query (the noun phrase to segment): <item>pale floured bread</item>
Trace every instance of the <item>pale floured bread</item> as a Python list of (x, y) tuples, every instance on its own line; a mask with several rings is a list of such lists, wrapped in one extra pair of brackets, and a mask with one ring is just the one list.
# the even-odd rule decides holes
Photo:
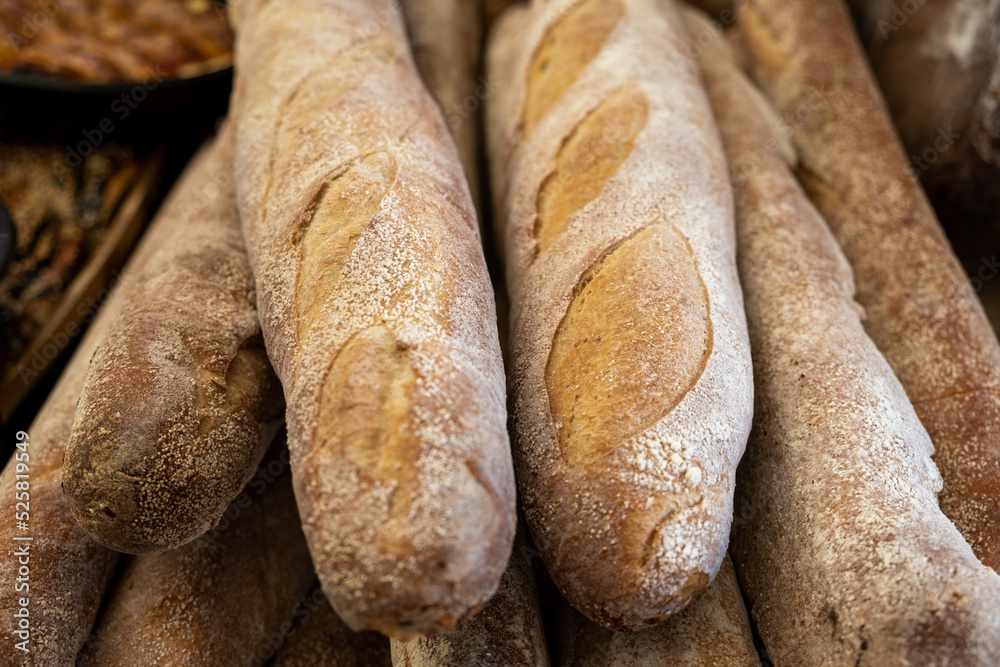
[(390, 639), (374, 631), (353, 632), (339, 619), (318, 586), (301, 604), (294, 608), (292, 616), (299, 623), (289, 628), (290, 635), (281, 646), (269, 667), (391, 667)]
[(392, 662), (395, 667), (549, 667), (550, 659), (540, 612), (537, 589), (531, 568), (530, 557), (534, 552), (519, 534), (507, 568), (501, 580), (498, 591), (477, 615), (457, 625), (455, 632), (440, 636), (425, 636), (408, 641), (392, 640)]
[(487, 73), (498, 82), (489, 117), (491, 163), (499, 193), (498, 215), (504, 218), (507, 283), (511, 299), (511, 385), (518, 479), (527, 519), (554, 581), (572, 604), (592, 619), (612, 627), (640, 627), (658, 622), (681, 609), (716, 576), (728, 544), (735, 471), (750, 427), (752, 404), (751, 363), (734, 257), (733, 212), (725, 160), (695, 63), (685, 56), (685, 30), (677, 14), (647, 0), (558, 0), (510, 10), (498, 23), (490, 44)]
[(414, 61), (426, 86), (439, 105), (458, 150), (474, 202), (479, 205), (479, 187), (477, 143), (477, 128), (480, 108), (484, 99), (492, 92), (489, 83), (476, 77), (479, 67), (482, 38), (482, 8), (477, 0), (400, 0)]
[(410, 56), (399, 15), (362, 0), (293, 0), (277, 3), (248, 0), (238, 6), (237, 77), (232, 103), (236, 134), (236, 176), (239, 210), (258, 291), (258, 303), (267, 350), (284, 387), (296, 493), (318, 578), (334, 609), (352, 629), (376, 629), (395, 636), (446, 631), (485, 603), (495, 591), (509, 556), (515, 525), (513, 473), (506, 430), (505, 388), (493, 300), (472, 203), (457, 154), (439, 110), (421, 83)]
[(654, 628), (628, 632), (616, 632), (595, 624), (565, 603), (558, 608), (556, 634), (558, 643), (559, 667), (760, 667), (760, 661), (754, 645), (747, 613), (731, 561), (726, 557), (714, 581), (683, 610), (664, 623)]
[[(29, 430), (30, 518), (27, 531), (19, 530), (14, 520), (0, 525), (0, 534), (9, 551), (2, 580), (14, 582), (18, 563), (13, 551), (22, 545), (13, 537), (31, 536), (29, 573), (30, 653), (25, 654), (15, 649), (0, 651), (0, 665), (72, 665), (96, 617), (101, 598), (119, 556), (94, 541), (76, 522), (61, 488), (61, 466), (66, 444), (69, 440), (76, 408), (92, 357), (121, 314), (133, 284), (153, 255), (168, 242), (194, 200), (205, 193), (206, 184), (198, 177), (209, 155), (203, 151), (173, 189), (114, 285), (115, 289), (101, 308)], [(25, 596), (12, 585), (0, 587), (1, 626), (6, 637), (15, 637), (20, 598)], [(0, 478), (0, 496), (14, 508), (16, 462), (12, 457)]]
[(752, 0), (739, 6), (739, 21), (754, 73), (781, 115), (792, 120), (788, 125), (800, 154), (799, 177), (836, 237), (853, 268), (860, 303), (866, 310), (865, 328), (899, 378), (935, 445), (935, 459), (944, 481), (940, 505), (986, 564), (1000, 570), (1000, 346), (964, 271), (956, 259), (903, 152), (841, 0), (819, 3), (796, 0)]
[(754, 361), (755, 399), (754, 428), (739, 470), (731, 552), (768, 655), (779, 665), (851, 665), (875, 667), (913, 665), (996, 665), (1000, 660), (1000, 576), (981, 564), (936, 502), (941, 479), (931, 457), (933, 446), (899, 381), (862, 326), (850, 267), (828, 228), (792, 173), (796, 161), (776, 148), (781, 142), (762, 113), (761, 96), (719, 48), (707, 48), (701, 56), (704, 77), (727, 149), (735, 189), (739, 262)]
[(232, 137), (227, 132), (193, 168), (192, 181), (208, 191), (190, 195), (163, 243), (134, 282), (121, 315), (94, 355), (76, 413), (74, 427), (63, 463), (63, 487), (76, 520), (95, 540), (118, 551), (142, 553), (176, 547), (193, 539), (213, 525), (254, 472), (283, 415), (282, 391), (266, 357), (256, 310), (254, 282), (241, 236), (232, 177)]
[[(138, 556), (127, 563), (95, 626), (93, 636), (77, 662), (80, 667), (111, 667), (118, 666), (171, 667), (175, 666), (240, 667), (263, 664), (276, 634), (280, 634), (314, 581), (308, 551), (299, 522), (287, 463), (276, 477), (265, 467), (226, 511), (227, 521), (198, 539), (174, 550)], [(280, 460), (278, 451), (266, 464)]]

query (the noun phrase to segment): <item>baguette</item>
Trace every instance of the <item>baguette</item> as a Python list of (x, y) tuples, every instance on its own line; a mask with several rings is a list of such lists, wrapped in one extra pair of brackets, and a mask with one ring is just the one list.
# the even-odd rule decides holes
[(442, 636), (425, 636), (407, 641), (391, 640), (392, 664), (396, 667), (549, 667), (550, 661), (539, 607), (538, 594), (529, 558), (532, 552), (519, 533), (508, 566), (504, 573), (497, 593), (476, 616), (459, 624), (454, 633)]
[(255, 304), (254, 283), (241, 237), (231, 174), (232, 140), (227, 133), (197, 162), (195, 181), (212, 184), (210, 195), (188, 205), (173, 225), (172, 232), (137, 278), (119, 319), (95, 353), (80, 400), (63, 464), (63, 486), (73, 515), (88, 534), (109, 548), (135, 554), (174, 548), (197, 537), (215, 523), (253, 473), (279, 424), (283, 409), (280, 386), (269, 365), (263, 345)]
[(656, 627), (632, 632), (615, 632), (594, 624), (565, 603), (560, 606), (557, 621), (557, 633), (559, 648), (559, 667), (698, 667), (713, 665), (724, 667), (760, 667), (760, 660), (755, 648), (747, 614), (731, 560), (727, 555), (715, 580), (686, 608), (668, 621)]
[(731, 552), (764, 644), (775, 664), (876, 666), (915, 665), (997, 665), (1000, 657), (1000, 577), (981, 563), (936, 503), (941, 481), (931, 456), (933, 447), (899, 381), (862, 326), (849, 264), (823, 221), (794, 176), (795, 155), (782, 150), (776, 122), (765, 119), (766, 102), (718, 48), (708, 48), (700, 56), (704, 78), (726, 145), (736, 198), (738, 254), (754, 363), (755, 423), (739, 473)]
[(389, 640), (381, 634), (371, 631), (353, 632), (343, 624), (331, 607), (320, 589), (316, 588), (307, 599), (308, 606), (302, 605), (292, 613), (303, 616), (301, 622), (277, 653), (270, 667), (391, 667), (391, 661)]
[(910, 159), (911, 169), (919, 179), (949, 235), (961, 253), (963, 246), (978, 254), (983, 246), (996, 248), (1000, 239), (1000, 54), (1000, 4), (992, 0), (941, 0), (919, 3), (919, 18), (910, 22), (914, 6), (880, 0), (851, 0), (860, 35), (867, 49), (877, 80)]
[(334, 609), (352, 630), (375, 629), (394, 637), (446, 631), (481, 607), (495, 591), (509, 556), (515, 526), (514, 483), (506, 428), (505, 389), (493, 298), (471, 200), (456, 152), (437, 107), (425, 91), (413, 66), (399, 17), (361, 0), (293, 0), (277, 3), (248, 0), (238, 6), (237, 79), (232, 102), (235, 123), (238, 205), (257, 286), (264, 341), (284, 388), (296, 495), (318, 577)]
[(684, 57), (684, 27), (674, 10), (661, 12), (652, 0), (562, 0), (510, 10), (498, 23), (489, 48), (488, 69), (497, 82), (496, 109), (490, 111), (491, 164), (503, 195), (497, 215), (505, 216), (505, 252), (511, 308), (511, 390), (518, 481), (527, 519), (553, 580), (572, 605), (593, 620), (613, 628), (653, 625), (681, 609), (716, 576), (728, 545), (735, 471), (749, 432), (752, 406), (751, 364), (734, 257), (733, 213), (724, 157), (694, 62)]
[(419, 72), (429, 91), (440, 106), (458, 151), (474, 202), (478, 211), (480, 201), (479, 188), (477, 142), (477, 112), (485, 96), (490, 93), (487, 82), (477, 83), (476, 76), (480, 59), (480, 45), (482, 41), (482, 8), (477, 0), (400, 0), (414, 60)]
[(983, 563), (1000, 570), (1000, 346), (967, 277), (954, 254), (908, 164), (841, 2), (810, 3), (787, 0), (751, 0), (739, 7), (739, 19), (754, 73), (780, 113), (795, 119), (790, 128), (800, 155), (798, 174), (815, 205), (825, 217), (851, 265), (857, 282), (857, 299), (866, 311), (865, 328), (902, 383), (935, 447), (935, 460), (945, 483), (939, 498), (942, 510), (957, 525)]
[(79, 657), (78, 667), (159, 666), (249, 667), (262, 664), (270, 646), (270, 640), (293, 616), (295, 605), (308, 591), (315, 579), (298, 519), (287, 463), (282, 465), (285, 471), (273, 476), (269, 471), (273, 462), (282, 463), (277, 451), (244, 492), (226, 511), (228, 523), (179, 548), (132, 559), (125, 568), (94, 629), (93, 637)]
[[(12, 583), (0, 589), (0, 626), (5, 637), (15, 637), (21, 597), (29, 600), (30, 627), (29, 654), (16, 649), (0, 651), (0, 665), (71, 665), (84, 643), (96, 617), (101, 598), (118, 561), (118, 554), (98, 544), (76, 523), (62, 488), (61, 465), (91, 358), (122, 312), (133, 284), (153, 256), (171, 238), (192, 200), (206, 191), (200, 177), (207, 156), (203, 153), (180, 179), (134, 251), (107, 301), (102, 305), (86, 333), (29, 430), (30, 518), (28, 531), (19, 531), (13, 521), (0, 524), (0, 537), (6, 546), (3, 581)], [(19, 558), (13, 552), (21, 546), (13, 537), (30, 536), (28, 590), (16, 591), (14, 585)], [(0, 477), (0, 497), (14, 507), (16, 459), (11, 458)]]
[[(60, 467), (65, 444), (70, 434), (76, 403), (81, 391), (91, 355), (112, 324), (124, 301), (124, 285), (120, 282), (88, 330), (27, 433), (27, 457), (15, 450), (15, 454), (28, 463), (28, 530), (19, 530), (13, 519), (16, 497), (16, 467), (19, 460), (13, 455), (0, 476), (0, 497), (10, 512), (9, 520), (0, 524), (0, 536), (5, 544), (0, 572), (0, 615), (0, 633), (8, 643), (0, 653), (0, 666), (47, 667), (54, 665), (72, 665), (97, 615), (101, 597), (114, 572), (119, 555), (93, 541), (74, 520), (61, 489)], [(141, 256), (150, 254), (152, 238), (165, 229), (163, 225), (150, 230), (126, 268), (125, 275), (132, 276)], [(27, 609), (27, 617), (22, 624), (23, 609)]]

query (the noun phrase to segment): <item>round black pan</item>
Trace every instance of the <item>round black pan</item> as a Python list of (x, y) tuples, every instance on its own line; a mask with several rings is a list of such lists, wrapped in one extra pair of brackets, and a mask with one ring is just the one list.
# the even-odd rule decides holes
[(131, 144), (141, 148), (156, 145), (174, 131), (200, 119), (222, 115), (227, 108), (232, 82), (232, 66), (214, 72), (187, 78), (159, 80), (154, 71), (147, 81), (93, 85), (38, 74), (20, 73), (0, 73), (0, 141), (20, 140), (57, 142), (63, 145), (70, 161), (106, 141)]

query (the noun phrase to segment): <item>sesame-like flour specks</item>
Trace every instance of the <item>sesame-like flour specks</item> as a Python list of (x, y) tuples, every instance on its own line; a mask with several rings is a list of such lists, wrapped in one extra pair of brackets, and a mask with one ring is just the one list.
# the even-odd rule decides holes
[[(507, 279), (511, 300), (512, 394), (520, 490), (527, 517), (554, 580), (575, 607), (605, 625), (642, 627), (681, 610), (717, 573), (728, 545), (735, 471), (751, 425), (752, 395), (749, 349), (734, 256), (733, 210), (725, 159), (694, 61), (687, 57), (684, 31), (674, 10), (647, 0), (553, 0), (506, 13), (492, 37), (487, 68), (499, 83), (488, 110), (490, 148), (506, 243)], [(594, 421), (610, 441), (591, 443), (584, 432), (570, 442), (568, 420), (593, 418), (573, 413), (574, 397), (582, 404), (585, 391), (606, 391), (592, 402), (598, 415), (609, 410), (607, 399), (624, 402), (620, 410), (645, 415), (630, 421), (609, 413)], [(588, 165), (585, 151), (573, 162), (573, 141), (591, 141), (619, 160), (622, 144), (605, 141), (607, 132), (627, 138), (641, 125), (633, 147), (613, 174)], [(604, 366), (592, 362), (585, 378), (550, 375), (559, 342), (591, 346)], [(582, 206), (554, 187), (562, 164), (579, 171), (574, 187), (587, 188), (586, 178), (607, 179)], [(551, 241), (535, 239), (547, 221), (539, 204), (542, 190), (553, 192), (545, 207), (575, 206), (563, 231)], [(671, 387), (670, 362), (704, 340), (705, 349)], [(653, 275), (614, 260), (623, 255), (672, 259)], [(595, 124), (593, 116), (617, 108), (629, 110), (627, 127), (614, 116)], [(574, 368), (573, 354), (560, 352), (560, 368)], [(636, 367), (652, 369), (649, 376), (635, 377)], [(658, 349), (646, 349), (648, 340), (665, 341)], [(552, 87), (569, 85), (553, 100)], [(651, 308), (626, 309), (649, 300)], [(577, 455), (574, 441), (589, 449)], [(663, 327), (686, 326), (678, 334)]]
[(245, 2), (238, 8), (238, 77), (234, 99), (239, 207), (258, 290), (265, 343), (285, 390), (295, 488), (309, 545), (325, 593), (342, 618), (354, 629), (366, 627), (397, 635), (445, 630), (480, 606), (495, 590), (509, 554), (514, 525), (513, 473), (506, 430), (505, 390), (493, 299), (467, 183), (440, 113), (423, 87), (411, 61), (399, 16), (374, 2), (301, 0), (281, 3)]

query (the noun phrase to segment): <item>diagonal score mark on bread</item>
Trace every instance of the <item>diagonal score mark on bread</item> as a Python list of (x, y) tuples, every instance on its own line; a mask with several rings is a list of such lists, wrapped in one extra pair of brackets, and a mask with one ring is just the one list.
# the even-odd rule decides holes
[(406, 348), (385, 324), (381, 322), (355, 334), (334, 359), (324, 384), (321, 411), (331, 417), (318, 425), (317, 441), (341, 447), (345, 456), (374, 477), (398, 482), (391, 502), (393, 519), (404, 519), (417, 473), (414, 463), (420, 454), (421, 441), (410, 432), (410, 409), (417, 377)]
[[(298, 82), (279, 107), (276, 138), (270, 147), (264, 197), (265, 202), (270, 196), (274, 185), (273, 175), (295, 165), (296, 152), (288, 150), (289, 146), (303, 145), (302, 140), (305, 136), (304, 148), (308, 146), (312, 134), (320, 135), (327, 130), (330, 119), (337, 106), (342, 105), (347, 97), (365, 83), (366, 78), (376, 69), (390, 63), (394, 57), (392, 41), (386, 34), (380, 32), (373, 36), (352, 44), (332, 57), (329, 67), (311, 73)], [(372, 134), (383, 128), (369, 126), (363, 136), (356, 136), (354, 142), (370, 146)], [(298, 121), (291, 125), (289, 118), (294, 118)]]
[[(708, 294), (687, 238), (671, 223), (659, 219), (612, 247), (581, 277), (568, 310), (556, 330), (545, 373), (547, 392), (563, 458), (570, 468), (586, 464), (656, 424), (678, 404), (702, 376), (714, 343)], [(627, 292), (633, 298), (615, 298)], [(629, 363), (614, 363), (625, 358)]]
[[(291, 242), (298, 247), (304, 269), (297, 274), (295, 294), (297, 311), (302, 317), (297, 320), (296, 341), (300, 341), (309, 333), (300, 329), (303, 322), (322, 323), (321, 315), (327, 304), (328, 296), (340, 280), (344, 268), (358, 241), (362, 237), (396, 180), (397, 162), (388, 151), (377, 151), (360, 158), (321, 184), (306, 210), (293, 230)], [(313, 219), (338, 221), (336, 225), (311, 226)]]
[[(571, 468), (589, 462), (660, 421), (694, 385), (704, 370), (712, 344), (707, 291), (699, 275), (689, 243), (675, 227), (654, 223), (615, 245), (585, 273), (574, 292), (573, 302), (557, 330), (545, 370), (551, 411), (558, 430), (562, 456)], [(536, 256), (547, 251), (566, 230), (574, 214), (598, 196), (633, 151), (636, 139), (648, 122), (649, 101), (640, 89), (631, 83), (615, 89), (564, 138), (557, 153), (555, 169), (543, 180), (536, 199), (537, 214), (533, 228)], [(643, 293), (638, 300), (600, 298), (631, 287)], [(644, 410), (632, 411), (632, 397), (638, 394), (652, 395)], [(677, 277), (680, 290), (667, 289), (663, 276)], [(615, 358), (639, 360), (633, 364), (614, 365)], [(608, 329), (607, 322), (624, 322), (622, 329)], [(653, 266), (658, 278), (649, 280)], [(665, 352), (680, 349), (676, 357)], [(603, 409), (619, 403), (619, 409)], [(577, 15), (587, 10), (578, 5)], [(546, 39), (551, 41), (555, 28)]]
[(591, 62), (600, 52), (603, 45), (625, 14), (625, 7), (621, 0), (584, 0), (571, 8), (564, 17), (550, 28), (540, 46), (530, 69), (522, 124), (524, 136), (529, 134), (559, 98), (579, 77)]
[(539, 190), (536, 201), (537, 216), (535, 220), (533, 232), (536, 242), (536, 255), (545, 252), (567, 228), (573, 215), (600, 194), (608, 180), (612, 178), (632, 152), (637, 137), (646, 125), (649, 111), (648, 98), (634, 85), (624, 85), (614, 91), (582, 120), (563, 141), (556, 157), (556, 167), (544, 180)]

